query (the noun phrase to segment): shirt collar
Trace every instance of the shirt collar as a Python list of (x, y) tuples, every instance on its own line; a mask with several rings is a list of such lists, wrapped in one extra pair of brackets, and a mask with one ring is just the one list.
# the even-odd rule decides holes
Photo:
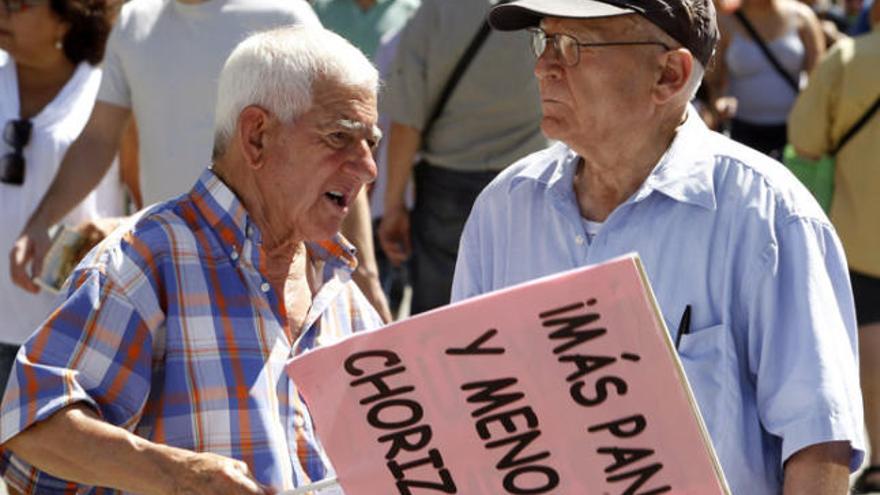
[(643, 199), (655, 190), (677, 201), (702, 207), (711, 210), (717, 209), (714, 186), (714, 168), (715, 160), (707, 141), (711, 136), (709, 131), (694, 108), (689, 106), (685, 123), (679, 126), (671, 144), (633, 199), (635, 202)]
[[(696, 205), (711, 210), (716, 209), (716, 201), (714, 189), (714, 157), (705, 144), (709, 131), (693, 107), (689, 107), (686, 120), (677, 130), (672, 142), (650, 174), (630, 201), (637, 202), (647, 197), (655, 190), (677, 201)], [(566, 198), (575, 198), (571, 186), (580, 157), (566, 145), (558, 143), (543, 152), (544, 156), (539, 156), (531, 165), (527, 166), (514, 177), (510, 184), (511, 189), (521, 182), (534, 181), (545, 185), (547, 190)], [(550, 163), (546, 160), (541, 158), (549, 158)]]
[[(260, 230), (250, 218), (244, 206), (234, 192), (209, 168), (204, 170), (190, 194), (191, 199), (199, 211), (223, 241), (226, 248), (237, 257), (244, 251), (244, 244), (248, 240), (257, 246), (261, 245), (262, 239)], [(310, 255), (336, 267), (352, 272), (357, 268), (356, 249), (340, 234), (336, 234), (333, 239), (305, 242)]]

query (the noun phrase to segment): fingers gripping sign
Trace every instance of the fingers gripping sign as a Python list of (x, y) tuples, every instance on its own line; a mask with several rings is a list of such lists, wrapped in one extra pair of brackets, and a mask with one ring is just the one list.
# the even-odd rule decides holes
[(218, 494), (241, 495), (273, 495), (278, 492), (272, 488), (261, 484), (255, 479), (246, 463), (211, 453), (194, 453), (183, 462), (183, 469), (176, 482), (172, 493), (184, 495), (213, 495)]

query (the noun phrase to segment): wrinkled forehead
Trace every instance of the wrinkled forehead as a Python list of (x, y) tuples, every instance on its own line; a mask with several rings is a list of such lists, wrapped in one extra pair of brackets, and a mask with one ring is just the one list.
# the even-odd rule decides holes
[(331, 84), (317, 82), (313, 84), (312, 97), (312, 109), (318, 114), (321, 121), (336, 120), (343, 120), (373, 124), (377, 117), (377, 96), (375, 91), (370, 88), (335, 83)]

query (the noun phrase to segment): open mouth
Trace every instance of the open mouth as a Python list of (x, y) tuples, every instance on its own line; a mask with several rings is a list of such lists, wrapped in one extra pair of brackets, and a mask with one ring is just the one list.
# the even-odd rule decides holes
[(344, 193), (336, 191), (329, 191), (325, 193), (325, 197), (338, 206), (344, 209), (348, 204), (348, 199)]

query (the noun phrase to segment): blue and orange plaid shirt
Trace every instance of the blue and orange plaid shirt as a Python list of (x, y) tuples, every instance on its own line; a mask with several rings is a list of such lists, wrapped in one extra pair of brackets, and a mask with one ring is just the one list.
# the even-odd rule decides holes
[[(352, 248), (341, 238), (307, 245), (311, 259), (322, 267), (321, 284), (302, 328), (292, 331), (287, 327), (282, 299), (266, 281), (260, 233), (235, 195), (209, 170), (205, 171), (190, 193), (150, 209), (113, 234), (87, 256), (70, 278), (63, 302), (20, 351), (2, 405), (0, 444), (72, 403), (88, 403), (106, 421), (155, 442), (201, 452), (210, 452), (245, 461), (259, 482), (284, 490), (313, 482), (333, 474), (312, 428), (312, 421), (292, 381), (285, 374), (285, 364), (293, 356), (359, 331), (381, 327), (382, 321), (349, 277), (356, 264)], [(78, 486), (38, 471), (6, 451), (0, 460), (0, 469), (6, 481), (23, 493), (113, 493), (106, 489)]]

